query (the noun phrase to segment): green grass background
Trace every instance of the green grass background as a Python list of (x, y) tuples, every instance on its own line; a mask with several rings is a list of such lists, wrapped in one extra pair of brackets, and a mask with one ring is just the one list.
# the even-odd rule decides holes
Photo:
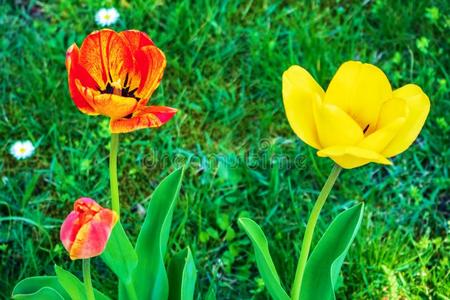
[[(299, 248), (309, 211), (332, 165), (330, 160), (320, 158), (294, 135), (285, 117), (281, 96), (281, 73), (292, 64), (299, 64), (308, 69), (325, 88), (339, 65), (346, 60), (356, 59), (375, 64), (385, 71), (394, 87), (413, 82), (421, 86), (431, 99), (431, 112), (419, 138), (409, 150), (393, 159), (394, 166), (369, 165), (355, 170), (344, 171), (323, 210), (315, 239), (339, 212), (359, 201), (367, 203), (363, 224), (343, 267), (343, 278), (337, 291), (337, 299), (449, 299), (449, 153), (449, 6), (447, 1), (194, 1), (82, 1), (0, 1), (0, 158), (0, 298), (8, 298), (15, 283), (27, 276), (53, 274), (53, 264), (59, 264), (80, 276), (81, 263), (70, 261), (58, 238), (60, 224), (79, 196), (90, 196), (106, 206), (109, 198), (108, 159), (109, 132), (107, 118), (89, 117), (77, 111), (68, 93), (64, 63), (66, 50), (73, 41), (80, 44), (87, 34), (99, 28), (94, 21), (95, 13), (100, 7), (113, 5), (120, 11), (120, 21), (111, 28), (119, 31), (132, 28), (147, 32), (166, 54), (168, 62), (164, 78), (151, 102), (181, 109), (174, 119), (159, 130), (142, 130), (122, 136), (119, 155), (120, 192), (126, 230), (135, 238), (143, 220), (138, 208), (145, 207), (154, 188), (169, 171), (191, 158), (175, 213), (168, 256), (189, 245), (192, 249), (199, 272), (196, 295), (202, 300), (209, 287), (214, 288), (218, 299), (269, 299), (258, 274), (249, 240), (237, 225), (238, 216), (249, 216), (260, 224), (270, 240), (270, 248), (285, 288), (289, 290), (293, 280)], [(113, 295), (116, 279), (100, 259), (94, 259), (94, 285)], [(26, 161), (17, 161), (8, 153), (13, 141), (29, 139), (37, 146), (35, 155)]]

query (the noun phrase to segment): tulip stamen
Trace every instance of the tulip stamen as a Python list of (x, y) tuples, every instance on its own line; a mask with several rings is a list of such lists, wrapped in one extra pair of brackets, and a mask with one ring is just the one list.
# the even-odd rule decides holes
[(369, 124), (364, 128), (363, 133), (365, 134), (366, 133), (368, 129), (370, 124)]
[(99, 88), (99, 91), (103, 94), (113, 94), (114, 89), (109, 82), (108, 82), (104, 90), (103, 90)]
[(121, 81), (120, 79), (116, 81), (111, 83), (111, 85), (113, 88), (113, 94), (117, 95), (121, 95), (122, 93), (122, 86)]
[(124, 83), (124, 87), (127, 87), (129, 77), (128, 79), (128, 74), (127, 72)]
[(105, 89), (103, 90), (100, 88), (97, 89), (103, 94), (112, 94), (119, 95), (123, 97), (126, 97), (135, 98), (138, 102), (141, 98), (135, 96), (135, 93), (138, 89), (138, 87), (134, 88), (135, 89), (130, 90), (129, 81), (129, 75), (127, 72), (123, 85), (121, 84), (121, 80), (114, 81), (113, 82), (112, 77), (109, 73), (110, 82), (107, 83)]

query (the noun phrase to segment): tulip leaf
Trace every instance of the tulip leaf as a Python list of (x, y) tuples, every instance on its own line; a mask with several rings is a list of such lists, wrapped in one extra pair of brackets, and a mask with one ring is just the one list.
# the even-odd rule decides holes
[(290, 298), (281, 285), (281, 283), (274, 264), (270, 255), (269, 251), (267, 238), (262, 230), (256, 222), (248, 218), (239, 218), (239, 224), (241, 225), (252, 242), (255, 253), (255, 258), (260, 275), (261, 275), (268, 290), (273, 299), (278, 300), (289, 300)]
[(194, 261), (193, 257), (189, 248), (188, 248), (181, 251), (174, 256), (171, 260), (168, 268), (169, 284), (169, 300), (192, 300), (194, 296), (195, 285), (197, 276), (197, 272)]
[(35, 299), (50, 300), (71, 299), (69, 295), (60, 284), (56, 276), (37, 276), (33, 277), (29, 277), (22, 280), (14, 287), (12, 294), (12, 299)]
[(133, 281), (138, 299), (154, 300), (167, 299), (169, 292), (169, 286), (167, 273), (164, 264), (164, 260), (169, 236), (173, 213), (177, 197), (180, 189), (183, 173), (183, 169), (181, 168), (176, 170), (166, 177), (158, 186), (153, 193), (148, 206), (145, 220), (138, 237), (136, 246), (136, 250), (138, 258), (138, 264), (133, 275)]
[(64, 298), (54, 289), (50, 287), (42, 287), (42, 288), (35, 292), (31, 294), (20, 294), (14, 295), (13, 294), (12, 299), (19, 300), (64, 300)]
[[(55, 272), (58, 280), (60, 284), (66, 291), (70, 295), (71, 299), (83, 300), (87, 299), (86, 294), (84, 283), (81, 282), (76, 276), (60, 267), (55, 264)], [(110, 300), (109, 298), (100, 292), (94, 289), (95, 300)]]
[(71, 273), (64, 270), (60, 267), (55, 265), (55, 272), (59, 282), (63, 287), (69, 294), (72, 299), (86, 299), (86, 296), (83, 284), (82, 283), (80, 287), (78, 284), (78, 278), (77, 278), (72, 274)]
[(132, 273), (136, 267), (138, 261), (136, 252), (133, 247), (121, 223), (119, 221), (114, 227), (105, 249), (101, 256), (102, 259), (108, 266), (118, 277), (121, 281), (126, 282), (130, 282), (132, 279)]
[(328, 300), (335, 299), (334, 289), (345, 257), (360, 227), (362, 220), (364, 205), (361, 203), (339, 214), (329, 226), (316, 246), (310, 256), (306, 264), (304, 276), (302, 282), (300, 300), (312, 300), (319, 299)]

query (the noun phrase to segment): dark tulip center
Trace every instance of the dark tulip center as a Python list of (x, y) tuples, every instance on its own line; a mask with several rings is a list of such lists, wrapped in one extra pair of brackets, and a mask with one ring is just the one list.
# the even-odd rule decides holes
[(138, 88), (133, 88), (135, 89), (130, 90), (129, 81), (128, 83), (129, 77), (127, 72), (123, 85), (123, 87), (120, 83), (120, 80), (115, 82), (112, 79), (112, 77), (110, 73), (109, 76), (109, 80), (104, 90), (103, 90), (99, 88), (99, 91), (103, 94), (114, 94), (119, 95), (123, 97), (127, 97), (134, 98), (138, 101), (141, 99), (135, 95), (135, 91), (136, 92)]

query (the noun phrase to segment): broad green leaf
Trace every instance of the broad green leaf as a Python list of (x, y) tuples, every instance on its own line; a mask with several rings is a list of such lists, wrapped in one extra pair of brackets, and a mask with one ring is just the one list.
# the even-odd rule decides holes
[[(55, 264), (55, 271), (58, 280), (61, 285), (70, 296), (72, 298), (70, 299), (83, 300), (87, 299), (85, 289), (84, 283), (79, 280), (76, 276), (60, 267)], [(109, 298), (100, 292), (94, 289), (94, 293), (96, 300), (109, 300)]]
[(12, 299), (23, 300), (64, 300), (64, 298), (54, 289), (50, 287), (42, 287), (42, 288), (35, 292), (31, 294), (19, 294), (12, 296)]
[(326, 300), (335, 299), (334, 290), (342, 264), (350, 246), (354, 239), (362, 221), (364, 206), (363, 204), (359, 204), (339, 214), (327, 229), (308, 259), (305, 269), (304, 276), (302, 282), (300, 300), (312, 300), (321, 299)]
[(138, 262), (137, 255), (123, 228), (122, 224), (119, 221), (114, 227), (105, 249), (101, 256), (102, 259), (108, 266), (118, 277), (122, 281), (127, 282), (131, 281), (132, 277), (132, 273), (136, 267)]
[(85, 300), (86, 298), (85, 292), (83, 284), (82, 283), (80, 287), (78, 284), (79, 279), (74, 276), (74, 275), (58, 266), (55, 265), (55, 272), (59, 282), (67, 292), (70, 296), (72, 299), (76, 299)]
[(56, 299), (71, 299), (69, 295), (60, 284), (56, 276), (36, 276), (34, 277), (29, 277), (22, 280), (14, 287), (12, 294), (12, 299), (47, 299), (51, 300)]
[(183, 173), (183, 169), (178, 169), (166, 177), (155, 190), (149, 203), (145, 220), (138, 237), (136, 246), (136, 250), (138, 258), (138, 264), (134, 272), (133, 279), (135, 286), (138, 299), (155, 300), (168, 299), (168, 279), (164, 263), (164, 258), (166, 251), (170, 230), (173, 212), (178, 194), (180, 189)]
[(188, 248), (181, 251), (174, 256), (171, 260), (168, 268), (169, 284), (169, 300), (192, 300), (194, 296), (195, 285), (197, 276), (197, 272), (193, 258), (191, 252), (189, 248)]
[(268, 242), (261, 228), (252, 220), (248, 218), (240, 218), (239, 223), (243, 228), (250, 239), (254, 247), (256, 261), (260, 275), (261, 275), (268, 290), (273, 299), (280, 300), (289, 300), (289, 296), (282, 287), (279, 277), (269, 252)]

